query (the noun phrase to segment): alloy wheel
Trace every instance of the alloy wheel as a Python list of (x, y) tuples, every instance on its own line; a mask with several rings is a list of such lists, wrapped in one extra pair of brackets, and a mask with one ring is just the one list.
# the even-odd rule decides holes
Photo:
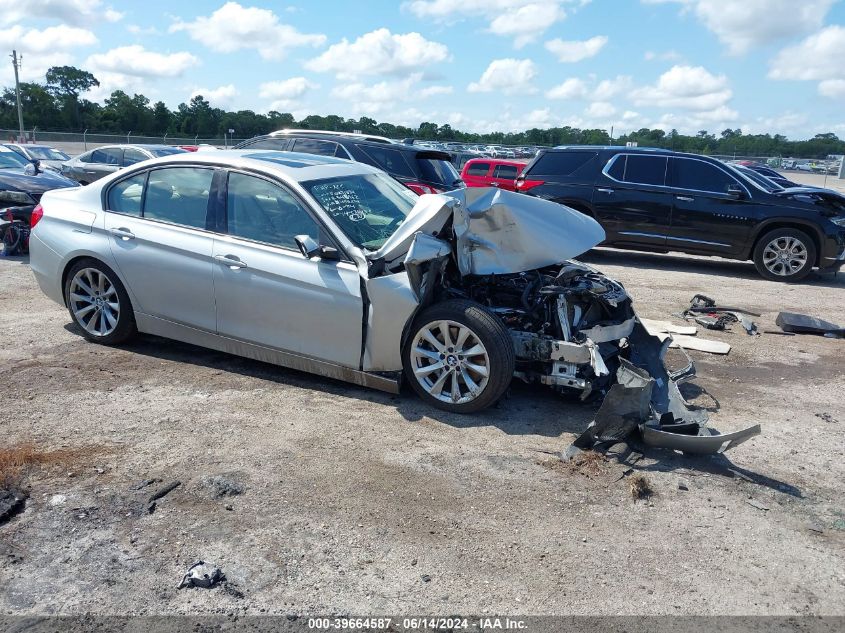
[(69, 287), (69, 304), (75, 319), (92, 337), (104, 337), (113, 333), (117, 327), (120, 316), (120, 303), (116, 288), (110, 279), (101, 271), (95, 268), (83, 268), (74, 275)]
[(798, 238), (791, 236), (783, 236), (771, 240), (765, 247), (763, 251), (763, 264), (772, 274), (780, 276), (787, 276), (797, 273), (807, 265), (808, 253), (806, 245)]
[(477, 335), (465, 325), (451, 320), (442, 320), (426, 324), (416, 334), (410, 352), (413, 373), (416, 379), (429, 395), (443, 402), (458, 404), (471, 402), (482, 393), (487, 385), (490, 374), (490, 362), (487, 350)]

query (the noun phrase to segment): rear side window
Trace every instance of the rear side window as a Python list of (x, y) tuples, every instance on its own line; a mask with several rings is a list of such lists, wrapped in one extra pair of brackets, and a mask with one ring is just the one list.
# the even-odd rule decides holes
[(547, 152), (541, 156), (530, 170), (530, 174), (543, 175), (570, 176), (583, 166), (598, 156), (597, 152), (577, 151), (553, 151)]
[(295, 140), (293, 147), (293, 151), (326, 156), (339, 156), (345, 158), (345, 154), (338, 152), (338, 144), (333, 142), (314, 139), (299, 138)]
[(416, 176), (405, 158), (402, 151), (385, 147), (376, 147), (357, 145), (368, 157), (370, 157), (375, 165), (393, 175), (397, 175), (412, 178)]
[(494, 174), (494, 178), (505, 179), (516, 179), (518, 172), (517, 167), (512, 165), (498, 165), (495, 169)]
[(417, 158), (416, 162), (420, 170), (422, 179), (450, 188), (457, 185), (461, 179), (459, 174), (450, 161), (426, 158)]
[(607, 167), (607, 175), (612, 178), (618, 181), (623, 181), (624, 179), (627, 156), (625, 155), (618, 155), (612, 159), (611, 158), (612, 163), (608, 169)]
[(628, 183), (664, 186), (665, 182), (667, 167), (667, 157), (636, 155), (628, 155), (623, 180)]
[(490, 167), (490, 163), (475, 163), (467, 168), (467, 176), (486, 176), (488, 172)]
[(139, 150), (132, 148), (126, 148), (124, 151), (124, 155), (123, 162), (124, 166), (128, 166), (148, 159), (144, 153)]
[(289, 139), (283, 139), (265, 138), (243, 144), (240, 148), (259, 149), (284, 150), (287, 146), (289, 142)]
[(205, 230), (209, 196), (214, 170), (202, 168), (183, 167), (152, 170), (150, 173), (143, 208), (143, 216), (147, 218)]
[(729, 185), (738, 185), (737, 181), (728, 174), (715, 166), (700, 160), (681, 158), (674, 159), (675, 167), (675, 186), (679, 188), (718, 193), (727, 193)]
[(121, 165), (123, 158), (123, 149), (119, 148), (106, 148), (104, 149), (96, 149), (92, 154), (89, 162), (113, 165)]
[(141, 215), (142, 198), (147, 172), (144, 172), (119, 182), (110, 189), (108, 195), (107, 210), (118, 213), (139, 216)]

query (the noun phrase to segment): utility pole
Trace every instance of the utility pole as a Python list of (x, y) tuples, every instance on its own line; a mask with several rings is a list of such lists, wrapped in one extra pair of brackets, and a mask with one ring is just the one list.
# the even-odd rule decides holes
[(22, 112), (19, 81), (19, 69), (22, 59), (17, 56), (16, 50), (13, 50), (12, 56), (14, 69), (16, 97), (20, 136), (19, 142), (25, 142), (25, 136)]

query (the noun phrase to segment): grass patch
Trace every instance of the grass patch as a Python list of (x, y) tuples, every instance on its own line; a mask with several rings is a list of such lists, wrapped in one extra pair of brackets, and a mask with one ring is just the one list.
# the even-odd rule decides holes
[(629, 491), (633, 499), (636, 500), (644, 499), (650, 497), (653, 493), (653, 491), (648, 480), (644, 475), (637, 473), (628, 478)]
[(73, 448), (65, 448), (53, 450), (47, 450), (40, 448), (33, 442), (27, 440), (9, 448), (0, 448), (0, 488), (10, 487), (14, 485), (18, 485), (32, 468), (56, 466), (66, 467), (71, 466), (80, 460), (94, 455), (101, 452), (101, 448), (88, 446)]

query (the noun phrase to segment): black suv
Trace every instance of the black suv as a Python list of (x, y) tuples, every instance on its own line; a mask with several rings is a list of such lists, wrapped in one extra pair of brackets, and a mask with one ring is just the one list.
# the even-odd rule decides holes
[(617, 147), (572, 146), (541, 151), (516, 180), (516, 191), (558, 202), (594, 217), (606, 230), (604, 245), (656, 252), (675, 251), (753, 261), (761, 276), (772, 280), (797, 281), (807, 276), (815, 265), (822, 271), (835, 271), (845, 263), (845, 197), (832, 192), (802, 188), (768, 191), (728, 165), (708, 157), (656, 149)]
[(239, 144), (234, 149), (269, 149), (332, 156), (364, 163), (383, 170), (418, 194), (437, 193), (465, 187), (464, 182), (450, 161), (451, 157), (447, 152), (427, 150), (393, 142), (386, 138), (367, 135), (309, 130), (282, 130), (268, 135), (255, 137)]

